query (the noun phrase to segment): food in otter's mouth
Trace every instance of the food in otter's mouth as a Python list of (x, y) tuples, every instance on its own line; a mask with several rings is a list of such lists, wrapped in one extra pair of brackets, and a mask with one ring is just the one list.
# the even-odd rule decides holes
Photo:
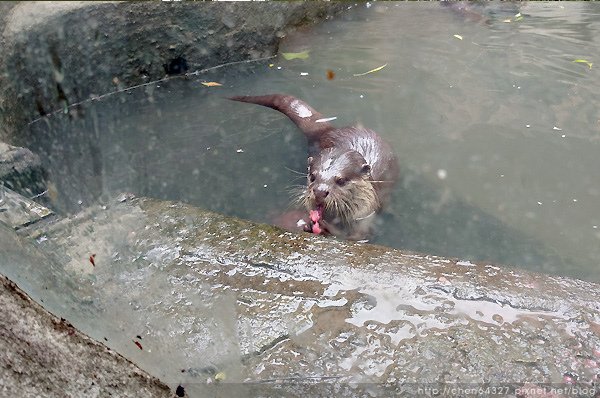
[(261, 96), (236, 96), (229, 99), (270, 107), (283, 113), (294, 122), (307, 138), (309, 146), (307, 185), (300, 195), (298, 200), (309, 212), (310, 222), (304, 225), (304, 229), (315, 234), (327, 233), (353, 240), (362, 240), (368, 236), (375, 214), (380, 211), (387, 200), (398, 175), (398, 166), (396, 157), (390, 145), (372, 130), (357, 126), (337, 128), (328, 122), (333, 118), (326, 118), (303, 101), (288, 95), (274, 94)]
[(309, 213), (309, 217), (312, 223), (312, 225), (310, 228), (310, 232), (314, 233), (315, 234), (320, 234), (324, 231), (320, 227), (319, 222), (322, 218), (322, 208), (320, 207), (315, 210), (310, 210)]

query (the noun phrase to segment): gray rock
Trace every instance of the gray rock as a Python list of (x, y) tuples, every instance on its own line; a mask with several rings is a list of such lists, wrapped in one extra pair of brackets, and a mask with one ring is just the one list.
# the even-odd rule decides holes
[(40, 158), (29, 150), (25, 148), (17, 147), (0, 142), (0, 183), (6, 187), (28, 197), (32, 197), (41, 193), (46, 189), (46, 173), (42, 166)]
[(17, 230), (26, 226), (37, 222), (47, 217), (51, 216), (53, 212), (47, 208), (7, 188), (0, 186), (0, 221), (8, 226)]
[(0, 31), (3, 31), (6, 20), (10, 10), (18, 4), (18, 1), (2, 1), (4, 2), (0, 2)]

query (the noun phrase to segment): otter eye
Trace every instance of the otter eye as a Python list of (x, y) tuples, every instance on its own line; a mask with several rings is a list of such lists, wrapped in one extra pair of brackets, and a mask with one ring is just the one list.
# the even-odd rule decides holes
[(309, 174), (309, 178), (310, 182), (314, 182), (316, 180), (316, 176), (314, 172)]
[(365, 164), (362, 165), (361, 169), (361, 173), (363, 174), (367, 174), (371, 172), (371, 167), (370, 165), (365, 163)]
[(338, 186), (343, 186), (347, 184), (349, 179), (341, 177), (337, 177), (336, 176), (335, 181)]

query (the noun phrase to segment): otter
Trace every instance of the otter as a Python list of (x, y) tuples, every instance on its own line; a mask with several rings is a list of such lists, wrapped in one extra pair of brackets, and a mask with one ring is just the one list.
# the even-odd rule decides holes
[(362, 240), (368, 237), (375, 215), (380, 211), (387, 200), (398, 176), (398, 162), (391, 146), (372, 130), (358, 126), (350, 126), (338, 128), (329, 123), (332, 118), (325, 118), (305, 102), (290, 95), (272, 94), (259, 96), (233, 96), (230, 100), (256, 104), (272, 108), (284, 114), (293, 121), (306, 137), (308, 142), (308, 162), (307, 187), (300, 196), (300, 201), (309, 212), (309, 220), (305, 224), (305, 230), (314, 233), (330, 234), (351, 240)]

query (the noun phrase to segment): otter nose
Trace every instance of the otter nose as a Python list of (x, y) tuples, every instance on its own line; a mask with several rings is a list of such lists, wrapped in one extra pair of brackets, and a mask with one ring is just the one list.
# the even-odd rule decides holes
[(315, 199), (315, 200), (318, 204), (322, 204), (327, 196), (329, 195), (329, 191), (326, 186), (321, 185), (313, 188), (313, 192)]

